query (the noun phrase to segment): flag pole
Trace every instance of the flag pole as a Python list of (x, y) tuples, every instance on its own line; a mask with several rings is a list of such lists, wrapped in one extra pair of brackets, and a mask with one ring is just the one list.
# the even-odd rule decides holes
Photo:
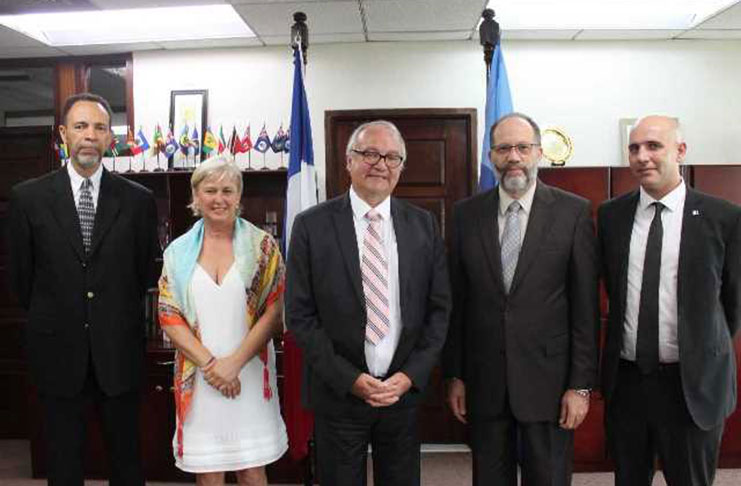
[[(291, 127), (295, 128), (294, 121), (301, 129), (290, 130), (292, 141), (287, 172), (288, 184), (283, 237), (285, 252), (289, 252), (290, 227), (297, 212), (317, 203), (310, 121), (305, 95), (304, 79), (309, 41), (309, 30), (306, 23), (307, 17), (304, 12), (295, 12), (293, 16), (294, 22), (290, 31), (290, 40), (294, 56), (294, 85)], [(315, 438), (313, 428), (313, 414), (300, 406), (300, 382), (294, 377), (301, 376), (302, 356), (291, 332), (284, 334), (284, 371), (288, 366), (294, 373), (288, 373), (294, 380), (284, 380), (284, 395), (293, 394), (290, 409), (286, 411), (289, 430), (289, 443), (291, 455), (303, 462), (303, 486), (313, 486), (315, 477), (316, 461)], [(314, 191), (301, 187), (303, 181), (310, 181)], [(306, 170), (311, 176), (305, 179), (301, 176)]]
[(500, 41), (500, 30), (498, 22), (494, 21), (495, 13), (493, 9), (487, 8), (482, 13), (481, 17), (484, 19), (479, 27), (480, 43), (483, 47), (484, 53), (484, 59), (486, 67), (486, 79), (488, 85), (489, 79), (489, 75), (495, 49)]

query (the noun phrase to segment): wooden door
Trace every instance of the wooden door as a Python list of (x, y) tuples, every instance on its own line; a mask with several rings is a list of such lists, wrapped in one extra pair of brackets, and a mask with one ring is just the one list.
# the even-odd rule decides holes
[(0, 170), (3, 174), (0, 178), (0, 387), (3, 391), (4, 399), (0, 401), (0, 438), (27, 438), (28, 420), (26, 399), (27, 395), (27, 374), (24, 347), (23, 331), (26, 320), (26, 316), (9, 290), (7, 270), (8, 258), (6, 244), (7, 221), (10, 190), (17, 183), (27, 179), (39, 176), (49, 171), (53, 165), (52, 135), (53, 127), (37, 127), (0, 128)]
[[(444, 237), (449, 238), (451, 229), (452, 204), (457, 201), (473, 194), (476, 182), (477, 168), (476, 109), (395, 109), (391, 110), (364, 110), (330, 111), (325, 113), (327, 199), (337, 196), (348, 190), (350, 181), (346, 168), (345, 149), (353, 130), (363, 122), (379, 119), (385, 119), (397, 125), (405, 140), (407, 149), (407, 161), (394, 195), (429, 210), (437, 216)], [(426, 443), (462, 443), (465, 439), (464, 429), (445, 407), (445, 395), (439, 366), (433, 373), (420, 414), (420, 432), (422, 441)]]

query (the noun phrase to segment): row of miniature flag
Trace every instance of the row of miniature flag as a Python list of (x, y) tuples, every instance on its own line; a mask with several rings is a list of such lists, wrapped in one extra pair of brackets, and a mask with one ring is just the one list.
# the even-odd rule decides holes
[[(233, 155), (240, 153), (247, 153), (252, 149), (264, 154), (269, 150), (278, 153), (288, 153), (290, 149), (290, 128), (286, 133), (281, 126), (271, 140), (264, 125), (256, 140), (252, 143), (249, 124), (245, 129), (244, 136), (240, 137), (235, 126), (227, 142), (224, 135), (223, 126), (220, 127), (218, 138), (208, 127), (205, 133), (202, 142), (196, 126), (191, 131), (187, 124), (183, 127), (178, 138), (174, 138), (171, 127), (165, 136), (158, 123), (155, 128), (151, 145), (140, 126), (135, 137), (130, 127), (125, 141), (121, 140), (118, 135), (114, 135), (111, 144), (105, 154), (106, 157), (133, 156), (144, 154), (149, 150), (151, 155), (157, 155), (162, 154), (169, 158), (179, 151), (185, 156), (202, 153), (207, 156), (216, 153), (220, 154), (227, 152)], [(54, 144), (60, 159), (67, 159), (69, 155), (66, 144)]]

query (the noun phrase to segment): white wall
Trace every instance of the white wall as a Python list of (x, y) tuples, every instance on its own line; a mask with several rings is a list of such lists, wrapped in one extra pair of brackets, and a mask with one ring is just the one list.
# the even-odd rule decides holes
[[(740, 163), (733, 141), (741, 139), (741, 41), (511, 42), (503, 44), (515, 109), (532, 115), (542, 126), (555, 125), (565, 129), (574, 140), (575, 153), (568, 165), (620, 165), (619, 120), (655, 111), (680, 117), (689, 147), (688, 163)], [(482, 50), (476, 42), (450, 42), (311, 45), (306, 83), (312, 120), (316, 164), (322, 195), (324, 187), (324, 111), (343, 109), (433, 107), (473, 107), (478, 109), (479, 144), (482, 136), (485, 83)], [(134, 55), (134, 90), (136, 125), (143, 125), (148, 134), (155, 123), (168, 124), (170, 89), (209, 89), (209, 121), (213, 130), (222, 122), (227, 130), (235, 122), (241, 134), (247, 121), (251, 121), (253, 141), (265, 120), (271, 138), (280, 124), (289, 125), (293, 68), (291, 50), (287, 47), (140, 52)], [(274, 168), (280, 161), (272, 152), (266, 161)], [(253, 154), (253, 165), (261, 165), (263, 157)]]

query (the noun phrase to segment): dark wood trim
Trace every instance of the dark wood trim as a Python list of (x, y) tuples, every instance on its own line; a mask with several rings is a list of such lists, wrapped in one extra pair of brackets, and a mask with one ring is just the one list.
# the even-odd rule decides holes
[(132, 53), (122, 53), (122, 54), (79, 56), (46, 57), (36, 58), (18, 58), (0, 59), (0, 69), (31, 67), (53, 67), (60, 62), (79, 63), (84, 63), (94, 65), (117, 63), (125, 63), (132, 58)]
[(130, 53), (126, 58), (125, 65), (126, 71), (125, 76), (126, 92), (127, 122), (128, 126), (135, 127), (134, 97), (133, 84), (134, 84), (133, 61), (133, 57)]
[[(325, 111), (325, 167), (334, 167), (346, 155), (335, 153), (331, 138), (335, 125), (341, 121), (348, 120), (367, 119), (368, 121), (392, 118), (396, 119), (424, 117), (433, 118), (449, 119), (457, 116), (465, 120), (468, 126), (470, 143), (468, 150), (467, 158), (476, 162), (476, 167), (478, 166), (477, 127), (477, 112), (475, 108), (413, 108), (409, 109), (372, 109), (350, 110), (331, 110)], [(335, 171), (325, 171), (325, 186), (327, 197), (340, 192), (340, 182)], [(474, 193), (477, 185), (477, 170), (472, 170), (468, 182), (470, 195)]]
[(9, 118), (38, 117), (43, 116), (54, 116), (56, 111), (52, 108), (50, 109), (24, 110), (6, 111), (5, 113), (6, 119)]

